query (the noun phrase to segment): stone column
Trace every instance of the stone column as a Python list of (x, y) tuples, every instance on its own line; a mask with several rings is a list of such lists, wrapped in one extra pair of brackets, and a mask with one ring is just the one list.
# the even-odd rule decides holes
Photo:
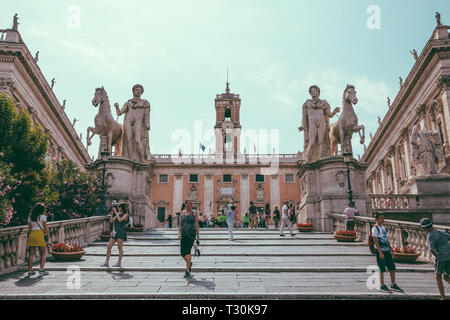
[(405, 152), (404, 153), (406, 167), (406, 171), (407, 175), (406, 179), (409, 180), (412, 174), (411, 173), (410, 159), (411, 155), (410, 149), (409, 138), (409, 129), (406, 127), (402, 129), (402, 133), (404, 148)]
[(172, 207), (174, 212), (179, 212), (181, 209), (183, 198), (182, 200), (183, 184), (183, 175), (180, 173), (178, 173), (174, 175), (174, 182), (173, 199), (173, 203)]
[(444, 135), (446, 135), (446, 140), (450, 142), (450, 75), (442, 75), (439, 79), (437, 83), (437, 85), (441, 91), (442, 108), (444, 117), (443, 118), (444, 127), (446, 128)]
[[(213, 199), (213, 174), (209, 173), (207, 173), (206, 175), (205, 173), (204, 192), (204, 211), (206, 216), (211, 216), (214, 211), (213, 208), (214, 204)], [(212, 203), (212, 204), (210, 208), (210, 203)]]
[(247, 211), (249, 207), (249, 175), (247, 174), (240, 174), (240, 196), (241, 208), (240, 213), (241, 211), (241, 217), (243, 217)]
[(384, 194), (386, 190), (386, 185), (385, 180), (386, 182), (385, 174), (384, 161), (383, 158), (380, 162), (380, 166), (381, 180), (381, 186), (382, 188), (381, 193), (383, 193)]
[(394, 185), (393, 186), (393, 191), (396, 195), (398, 192), (398, 184), (397, 179), (399, 174), (398, 165), (397, 158), (396, 160), (397, 155), (395, 151), (395, 146), (391, 146), (391, 157), (390, 157), (392, 169), (392, 176)]
[(274, 209), (276, 205), (280, 208), (280, 193), (279, 176), (278, 174), (274, 174), (270, 176), (270, 199), (271, 213)]

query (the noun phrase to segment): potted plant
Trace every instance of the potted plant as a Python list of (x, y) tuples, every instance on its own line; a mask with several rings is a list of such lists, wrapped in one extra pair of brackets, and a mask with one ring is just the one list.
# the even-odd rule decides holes
[(63, 261), (78, 260), (85, 254), (85, 252), (81, 246), (74, 244), (76, 245), (68, 245), (64, 243), (57, 243), (59, 244), (54, 244), (51, 248), (50, 252), (55, 259)]
[(337, 230), (334, 234), (334, 238), (339, 242), (354, 242), (356, 239), (356, 231), (352, 230)]
[(393, 255), (393, 257), (394, 261), (399, 262), (415, 262), (420, 255), (416, 250), (408, 246), (403, 246), (402, 248), (398, 247), (394, 248)]
[(103, 241), (109, 241), (109, 240), (111, 237), (111, 230), (105, 230), (101, 233), (100, 238)]
[(299, 223), (298, 222), (296, 226), (298, 231), (303, 232), (311, 232), (313, 229), (314, 225), (311, 223), (303, 223), (305, 224)]

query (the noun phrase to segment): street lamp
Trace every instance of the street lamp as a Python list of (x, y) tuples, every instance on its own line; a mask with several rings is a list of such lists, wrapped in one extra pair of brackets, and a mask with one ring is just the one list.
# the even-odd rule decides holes
[(344, 161), (346, 165), (346, 169), (348, 182), (348, 196), (349, 204), (352, 202), (353, 198), (350, 179), (350, 169), (349, 165), (351, 161), (352, 156), (352, 152), (345, 151), (343, 154), (344, 157)]
[(102, 182), (100, 190), (100, 197), (98, 205), (96, 209), (95, 214), (97, 216), (106, 216), (107, 212), (106, 205), (106, 188), (105, 181), (106, 167), (106, 163), (108, 159), (109, 153), (108, 151), (105, 151), (101, 152), (101, 160), (103, 164), (102, 173)]

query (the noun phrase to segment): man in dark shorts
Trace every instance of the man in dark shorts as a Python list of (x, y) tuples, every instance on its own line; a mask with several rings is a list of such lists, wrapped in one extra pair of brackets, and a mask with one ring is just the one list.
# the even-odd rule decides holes
[(257, 207), (252, 203), (254, 202), (250, 202), (249, 212), (250, 224), (250, 228), (252, 228), (256, 229), (257, 225)]
[(431, 252), (435, 257), (435, 277), (438, 288), (441, 296), (441, 300), (445, 300), (445, 293), (442, 279), (443, 279), (450, 284), (450, 243), (449, 245), (450, 235), (442, 231), (434, 228), (431, 220), (427, 218), (423, 218), (420, 222), (421, 227), (428, 233), (427, 239), (428, 247)]
[(391, 246), (388, 240), (388, 233), (385, 227), (383, 226), (384, 222), (384, 215), (381, 213), (377, 213), (375, 217), (376, 225), (372, 229), (372, 236), (374, 243), (374, 247), (376, 255), (377, 264), (380, 270), (380, 291), (385, 292), (391, 292), (389, 288), (384, 284), (384, 273), (387, 268), (390, 273), (391, 281), (391, 289), (398, 292), (404, 292), (395, 282), (395, 275), (396, 267), (393, 259), (391, 253), (393, 251)]

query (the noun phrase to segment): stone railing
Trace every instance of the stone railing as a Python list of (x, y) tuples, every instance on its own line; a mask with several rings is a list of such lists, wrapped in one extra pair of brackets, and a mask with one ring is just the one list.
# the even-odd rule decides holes
[[(70, 245), (77, 244), (83, 246), (97, 239), (100, 234), (109, 227), (109, 223), (106, 217), (89, 217), (78, 219), (57, 221), (47, 223), (51, 240), (51, 243), (57, 243), (64, 242)], [(0, 229), (0, 275), (18, 270), (19, 266), (25, 263), (28, 225)], [(38, 261), (40, 255), (36, 249), (36, 255), (33, 260)]]
[[(207, 154), (184, 154), (180, 155), (174, 154), (152, 154), (150, 158), (158, 163), (183, 163), (187, 164), (192, 163), (192, 164), (203, 163), (220, 163), (224, 161), (223, 157), (212, 154), (205, 153)], [(289, 162), (296, 163), (301, 157), (297, 154), (238, 154), (236, 159), (234, 159), (234, 155), (230, 154), (230, 159), (239, 163), (255, 163), (262, 162), (264, 163), (276, 161), (283, 162)]]
[(413, 194), (398, 194), (392, 195), (374, 194), (370, 194), (369, 196), (371, 200), (372, 204), (372, 209), (405, 209), (420, 208), (420, 196)]
[[(388, 238), (392, 247), (401, 247), (407, 244), (421, 254), (417, 260), (432, 263), (434, 262), (434, 257), (428, 249), (427, 240), (427, 233), (422, 229), (418, 223), (407, 222), (401, 221), (385, 220), (384, 225), (388, 232)], [(375, 225), (375, 221), (373, 218), (365, 217), (355, 217), (355, 229), (357, 233), (357, 241), (367, 242), (371, 228)], [(346, 215), (334, 214), (329, 216), (333, 221), (333, 231), (345, 229)], [(434, 225), (434, 228), (439, 229), (446, 232), (450, 232), (450, 226)]]

